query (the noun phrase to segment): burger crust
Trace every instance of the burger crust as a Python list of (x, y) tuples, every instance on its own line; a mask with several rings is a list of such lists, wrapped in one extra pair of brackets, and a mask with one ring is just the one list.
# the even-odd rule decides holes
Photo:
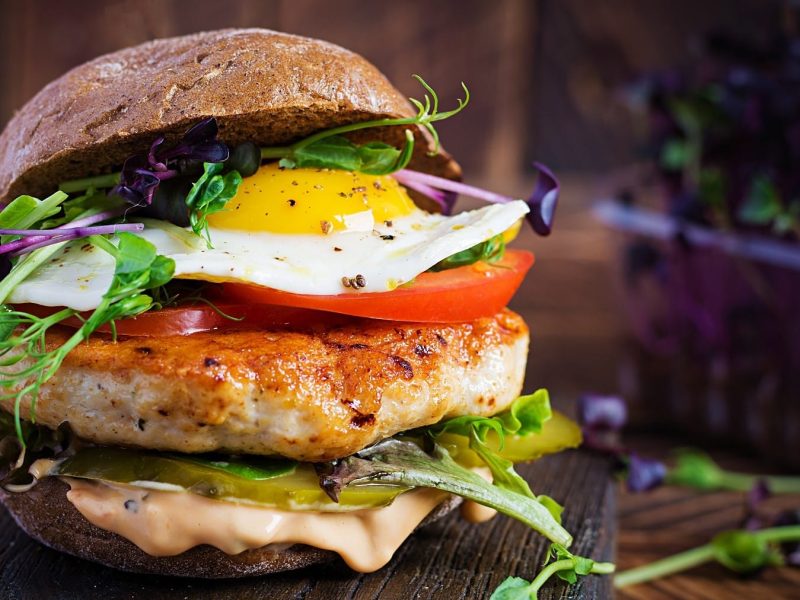
[[(147, 554), (127, 539), (93, 525), (67, 500), (68, 485), (57, 478), (50, 477), (42, 480), (29, 491), (22, 493), (11, 493), (0, 488), (0, 499), (20, 527), (31, 537), (53, 549), (124, 571), (149, 574), (216, 579), (255, 576), (302, 568), (311, 565), (335, 560), (337, 556), (334, 552), (305, 545), (276, 545), (248, 550), (236, 555), (229, 555), (212, 546), (198, 546), (176, 556), (156, 557)], [(461, 498), (450, 496), (421, 523), (420, 528), (444, 516), (461, 503)]]
[[(72, 70), (47, 85), (16, 113), (0, 137), (0, 199), (8, 200), (21, 193), (39, 195), (54, 192), (61, 181), (104, 173), (120, 166), (129, 155), (145, 151), (159, 134), (175, 139), (190, 126), (207, 117), (217, 117), (221, 139), (230, 145), (248, 141), (263, 145), (284, 144), (321, 130), (358, 121), (412, 116), (415, 112), (407, 100), (373, 65), (360, 56), (330, 43), (263, 29), (229, 29), (153, 41), (99, 57)], [(460, 177), (459, 166), (444, 151), (428, 157), (435, 146), (425, 129), (413, 127), (417, 141), (411, 167), (449, 178)], [(356, 136), (401, 146), (404, 139), (403, 128), (381, 128)]]
[[(193, 453), (214, 451), (265, 455), (276, 454), (304, 461), (322, 461), (348, 456), (370, 444), (397, 433), (463, 414), (490, 415), (505, 409), (521, 392), (529, 340), (527, 327), (520, 316), (505, 309), (494, 316), (460, 324), (415, 324), (359, 319), (313, 328), (199, 333), (194, 335), (112, 340), (106, 337), (95, 337), (75, 348), (52, 378), (40, 390), (36, 410), (36, 421), (53, 429), (67, 421), (78, 437), (97, 443)], [(63, 343), (70, 331), (61, 331), (48, 337), (50, 348)], [(29, 418), (29, 402), (22, 402), (23, 417)], [(6, 400), (3, 409), (13, 411), (13, 401)]]

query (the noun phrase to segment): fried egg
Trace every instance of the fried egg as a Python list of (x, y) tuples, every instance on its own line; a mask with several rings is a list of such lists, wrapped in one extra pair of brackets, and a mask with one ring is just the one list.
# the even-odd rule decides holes
[[(191, 232), (165, 222), (144, 219), (145, 229), (139, 235), (155, 245), (159, 253), (175, 260), (175, 278), (254, 284), (292, 293), (322, 295), (390, 291), (414, 279), (441, 260), (513, 228), (529, 209), (523, 201), (492, 205), (451, 216), (428, 213), (416, 207), (404, 188), (392, 177), (323, 169), (282, 169), (271, 163), (244, 181), (224, 210), (207, 217), (212, 248)], [(9, 300), (14, 303), (32, 303), (49, 306), (66, 306), (83, 312), (95, 308), (110, 285), (115, 267), (112, 256), (81, 239), (66, 246), (15, 289)], [(356, 279), (364, 285), (355, 290), (347, 281)]]

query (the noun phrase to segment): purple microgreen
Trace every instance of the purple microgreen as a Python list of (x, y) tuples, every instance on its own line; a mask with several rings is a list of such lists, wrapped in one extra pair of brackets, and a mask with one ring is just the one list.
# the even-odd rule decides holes
[(584, 441), (583, 446), (596, 451), (621, 456), (625, 453), (621, 441), (621, 431), (627, 420), (627, 408), (623, 399), (616, 396), (608, 396), (593, 394), (586, 394), (578, 399), (577, 408), (577, 417), (583, 433)]
[(659, 461), (652, 459), (642, 458), (635, 453), (631, 453), (628, 458), (628, 464), (626, 482), (628, 490), (635, 493), (649, 491), (661, 485), (664, 481), (667, 474), (667, 469), (665, 464)]
[[(144, 230), (144, 225), (140, 223), (130, 223), (128, 224), (116, 224), (87, 227), (67, 228), (60, 231), (60, 235), (50, 236), (28, 245), (21, 249), (12, 252), (10, 256), (19, 256), (40, 248), (48, 246), (52, 244), (88, 237), (94, 235), (108, 235), (123, 232), (138, 232)], [(28, 238), (29, 241), (36, 238)]]
[(596, 429), (609, 429), (620, 431), (625, 425), (627, 421), (627, 407), (625, 401), (619, 396), (591, 394), (585, 394), (579, 398), (577, 403), (578, 421), (581, 426)]
[(772, 496), (768, 483), (765, 478), (758, 478), (748, 492), (745, 501), (745, 518), (743, 519), (742, 528), (750, 531), (763, 528), (765, 524), (763, 520), (758, 513), (759, 506)]
[(229, 148), (222, 142), (217, 140), (218, 127), (214, 117), (203, 120), (186, 131), (180, 142), (171, 148), (163, 149), (165, 138), (161, 136), (155, 139), (146, 154), (139, 154), (129, 157), (125, 162), (117, 185), (109, 193), (119, 196), (135, 207), (149, 206), (152, 202), (156, 190), (162, 181), (181, 175), (182, 164), (187, 162), (202, 163), (221, 163), (229, 158)]
[(404, 186), (425, 196), (431, 199), (439, 205), (443, 214), (448, 216), (452, 214), (455, 203), (457, 199), (457, 193), (450, 191), (446, 191), (440, 190), (426, 184), (411, 179), (407, 179), (401, 182)]
[[(518, 199), (497, 193), (485, 189), (425, 173), (407, 169), (403, 169), (392, 174), (401, 184), (430, 198), (442, 207), (444, 214), (451, 214), (457, 195), (461, 194), (495, 204), (504, 204)], [(526, 201), (530, 211), (526, 218), (536, 233), (545, 236), (551, 232), (560, 189), (559, 182), (548, 168), (539, 163), (533, 163), (539, 174), (534, 191)]]
[[(59, 239), (53, 242), (46, 241), (55, 237), (63, 237), (67, 231), (83, 228), (120, 216), (119, 211), (103, 211), (71, 222), (49, 230), (15, 229), (6, 229), (0, 230), (0, 235), (21, 235), (25, 238), (16, 240), (0, 245), (0, 254), (8, 254), (17, 255), (40, 247), (65, 240)], [(75, 236), (75, 232), (71, 231), (72, 238), (68, 237), (64, 239), (73, 239), (75, 237), (86, 237), (81, 235)], [(93, 235), (92, 232), (85, 235)]]
[(530, 212), (527, 216), (528, 221), (539, 235), (546, 236), (551, 233), (560, 191), (560, 186), (559, 182), (550, 169), (540, 163), (533, 163), (538, 172), (538, 176), (534, 192), (527, 200)]

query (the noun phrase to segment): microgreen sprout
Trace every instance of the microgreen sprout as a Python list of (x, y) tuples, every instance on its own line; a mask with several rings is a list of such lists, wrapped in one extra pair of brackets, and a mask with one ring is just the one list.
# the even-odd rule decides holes
[(775, 527), (757, 531), (735, 530), (723, 532), (715, 536), (710, 543), (660, 560), (619, 573), (615, 578), (614, 584), (618, 589), (664, 577), (714, 561), (738, 573), (751, 573), (767, 566), (777, 566), (783, 564), (784, 560), (776, 544), (784, 542), (800, 542), (800, 524), (791, 526)]
[(449, 111), (439, 112), (439, 97), (433, 88), (418, 75), (412, 75), (425, 89), (423, 102), (410, 97), (410, 101), (417, 109), (417, 114), (412, 117), (378, 119), (349, 124), (318, 132), (289, 146), (267, 147), (261, 149), (261, 159), (280, 159), (280, 165), (286, 168), (306, 167), (329, 168), (363, 172), (375, 175), (385, 175), (404, 169), (410, 161), (414, 146), (414, 136), (410, 129), (405, 129), (405, 144), (402, 150), (381, 142), (372, 142), (359, 146), (348, 140), (344, 134), (371, 128), (414, 126), (424, 127), (431, 135), (436, 145), (429, 155), (436, 155), (440, 148), (439, 136), (434, 123), (448, 119), (461, 112), (469, 104), (470, 92), (462, 81), (465, 98), (457, 100), (459, 106)]
[(591, 574), (607, 575), (615, 572), (615, 564), (607, 562), (598, 562), (585, 557), (574, 555), (565, 548), (556, 544), (553, 544), (547, 558), (548, 562), (531, 582), (519, 577), (507, 577), (493, 593), (489, 600), (536, 600), (540, 589), (555, 575), (562, 580), (570, 584), (576, 584), (579, 576), (585, 576)]
[[(100, 327), (117, 319), (138, 315), (152, 307), (152, 298), (144, 291), (166, 284), (172, 277), (175, 265), (173, 260), (159, 255), (151, 243), (131, 233), (117, 233), (119, 245), (115, 245), (105, 237), (95, 236), (89, 238), (92, 244), (107, 251), (115, 258), (116, 266), (111, 285), (96, 309), (68, 339), (56, 348), (48, 349), (46, 335), (49, 329), (67, 319), (78, 316), (75, 310), (64, 309), (44, 318), (4, 307), (0, 312), (0, 366), (2, 373), (0, 384), (0, 400), (14, 400), (15, 427), (20, 441), (24, 444), (21, 420), (21, 407), (24, 399), (30, 398), (30, 420), (35, 423), (35, 407), (40, 389), (57, 371), (68, 354)], [(52, 246), (35, 251), (25, 260), (38, 261), (37, 254), (52, 250)], [(2, 287), (14, 273), (10, 274), (2, 283)], [(15, 269), (25, 264), (20, 262)]]

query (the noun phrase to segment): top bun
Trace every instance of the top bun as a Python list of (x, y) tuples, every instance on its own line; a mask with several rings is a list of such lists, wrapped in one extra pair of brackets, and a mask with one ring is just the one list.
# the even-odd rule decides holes
[[(262, 146), (288, 143), (321, 130), (359, 121), (410, 116), (416, 113), (408, 101), (373, 65), (360, 56), (330, 43), (263, 29), (230, 29), (152, 41), (103, 56), (75, 68), (46, 86), (16, 113), (0, 136), (0, 200), (8, 200), (20, 194), (44, 195), (55, 191), (62, 181), (110, 172), (132, 154), (144, 151), (159, 134), (175, 139), (199, 120), (216, 116), (220, 129), (219, 138), (231, 146), (248, 140)], [(416, 127), (417, 142), (411, 168), (450, 178), (460, 177), (460, 167), (443, 151), (427, 156), (435, 147), (426, 130)], [(381, 141), (400, 146), (403, 140), (402, 127), (359, 132), (356, 138)]]

